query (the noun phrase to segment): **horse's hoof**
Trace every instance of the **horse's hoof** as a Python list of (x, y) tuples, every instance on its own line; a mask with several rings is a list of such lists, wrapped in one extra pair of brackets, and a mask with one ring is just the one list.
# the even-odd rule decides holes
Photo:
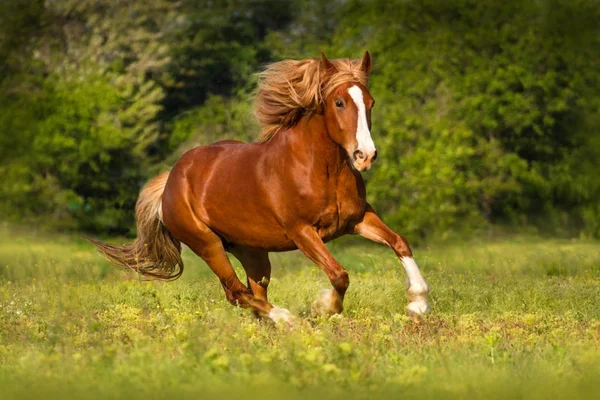
[(311, 311), (313, 315), (323, 316), (327, 316), (336, 314), (340, 314), (343, 310), (343, 305), (342, 301), (340, 297), (334, 289), (329, 290), (324, 290), (322, 294), (312, 303), (311, 307)]
[(406, 310), (407, 315), (412, 318), (416, 322), (420, 322), (426, 314), (430, 313), (431, 309), (427, 301), (422, 299), (420, 300), (413, 301), (407, 305)]
[(294, 316), (286, 309), (277, 307), (273, 307), (269, 312), (268, 316), (271, 320), (277, 324), (284, 324), (288, 326), (293, 326)]

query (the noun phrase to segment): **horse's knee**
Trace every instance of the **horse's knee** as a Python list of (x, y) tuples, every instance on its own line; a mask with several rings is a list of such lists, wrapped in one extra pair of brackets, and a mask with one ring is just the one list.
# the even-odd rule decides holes
[(391, 246), (399, 257), (413, 257), (412, 251), (406, 239), (401, 236), (396, 234), (391, 244)]

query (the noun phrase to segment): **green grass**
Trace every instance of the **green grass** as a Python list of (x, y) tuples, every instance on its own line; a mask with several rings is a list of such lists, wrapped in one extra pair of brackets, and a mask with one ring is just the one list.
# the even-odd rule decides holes
[(497, 242), (473, 242), (416, 249), (416, 257), (430, 286), (433, 313), (424, 323), (416, 324), (405, 317), (405, 275), (391, 250), (364, 242), (334, 243), (329, 248), (349, 271), (351, 279), (343, 317), (313, 319), (309, 315), (310, 302), (329, 284), (324, 274), (298, 253), (272, 255), (273, 273), (270, 289), (270, 300), (301, 316), (293, 329), (275, 326), (225, 302), (219, 283), (202, 261), (185, 251), (186, 270), (182, 278), (174, 283), (144, 282), (111, 267), (83, 240), (67, 236), (49, 237), (0, 232), (0, 398), (220, 398), (253, 397), (276, 398), (476, 398), (595, 398), (600, 378), (600, 243), (594, 242), (519, 238)]

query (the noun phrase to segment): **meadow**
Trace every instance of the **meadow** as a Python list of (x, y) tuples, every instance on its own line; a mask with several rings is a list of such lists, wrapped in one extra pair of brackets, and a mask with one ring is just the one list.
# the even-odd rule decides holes
[(185, 250), (186, 269), (181, 279), (172, 283), (144, 282), (107, 264), (81, 237), (25, 233), (2, 227), (0, 234), (0, 391), (2, 399), (57, 398), (230, 398), (234, 397), (287, 398), (499, 398), (593, 398), (600, 389), (600, 243), (592, 241), (510, 237), (421, 246), (415, 249), (416, 258), (430, 286), (433, 314), (419, 324), (405, 317), (405, 274), (391, 250), (359, 240), (345, 240), (328, 246), (350, 273), (351, 284), (346, 298), (344, 315), (327, 318), (310, 317), (310, 302), (329, 284), (324, 273), (296, 252), (272, 255), (273, 271), (269, 294), (271, 302), (290, 309), (298, 317), (292, 329), (261, 320), (227, 303), (217, 280), (203, 262)]

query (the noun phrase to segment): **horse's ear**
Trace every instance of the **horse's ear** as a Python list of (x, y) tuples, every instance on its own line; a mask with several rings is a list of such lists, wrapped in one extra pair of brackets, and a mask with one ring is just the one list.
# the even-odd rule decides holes
[(371, 54), (367, 51), (366, 51), (362, 59), (360, 69), (368, 76), (370, 75), (372, 68), (373, 64)]
[(321, 52), (321, 68), (330, 73), (338, 72), (337, 71), (337, 69), (333, 63), (328, 59), (324, 53), (325, 52)]

